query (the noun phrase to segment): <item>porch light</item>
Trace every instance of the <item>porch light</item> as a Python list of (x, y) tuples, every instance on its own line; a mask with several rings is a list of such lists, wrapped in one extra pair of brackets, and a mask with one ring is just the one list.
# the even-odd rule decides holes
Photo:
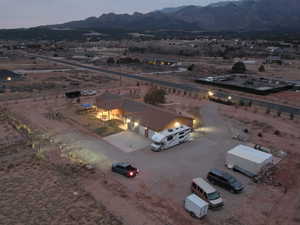
[(137, 123), (136, 121), (134, 124), (135, 127), (139, 125), (138, 121)]
[(13, 79), (11, 77), (7, 77), (6, 79), (7, 81), (11, 81)]
[(180, 127), (180, 123), (179, 122), (175, 122), (175, 127)]
[(214, 93), (212, 91), (208, 91), (208, 95), (210, 96), (214, 96)]
[(231, 100), (233, 98), (230, 96), (228, 96), (228, 100)]
[(132, 120), (128, 119), (127, 118), (126, 123), (130, 123), (131, 121)]

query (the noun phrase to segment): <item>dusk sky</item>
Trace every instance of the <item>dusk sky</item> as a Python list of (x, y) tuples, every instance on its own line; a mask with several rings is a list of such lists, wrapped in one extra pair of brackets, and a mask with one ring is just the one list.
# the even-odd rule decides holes
[(82, 19), (92, 16), (99, 16), (104, 13), (112, 12), (117, 13), (132, 13), (136, 11), (141, 12), (147, 12), (168, 7), (173, 7), (192, 4), (195, 5), (206, 5), (210, 3), (222, 1), (223, 0), (146, 0), (0, 0), (0, 28), (12, 28), (29, 27), (41, 25), (62, 23), (65, 22)]

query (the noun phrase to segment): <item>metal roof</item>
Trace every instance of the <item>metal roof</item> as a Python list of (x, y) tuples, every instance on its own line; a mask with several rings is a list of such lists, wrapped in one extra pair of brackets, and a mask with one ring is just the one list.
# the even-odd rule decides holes
[(261, 163), (268, 159), (272, 157), (272, 155), (255, 149), (251, 147), (243, 145), (237, 145), (237, 146), (227, 152), (227, 154), (230, 154), (235, 155), (241, 158), (243, 158), (252, 161), (256, 163)]

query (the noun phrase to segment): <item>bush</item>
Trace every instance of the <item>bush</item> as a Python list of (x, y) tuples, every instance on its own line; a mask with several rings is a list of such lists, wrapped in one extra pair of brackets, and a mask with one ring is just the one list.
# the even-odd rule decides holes
[(252, 105), (252, 103), (251, 99), (248, 103), (248, 106), (251, 107)]
[(258, 70), (260, 72), (265, 72), (265, 68), (264, 65), (261, 65)]
[(114, 64), (115, 62), (114, 58), (113, 57), (109, 57), (107, 60), (107, 64)]
[(245, 104), (243, 100), (241, 99), (239, 102), (240, 107), (241, 106), (244, 106)]
[(246, 71), (246, 67), (244, 63), (242, 62), (239, 62), (235, 63), (232, 67), (232, 73), (244, 73)]
[(195, 66), (196, 65), (192, 64), (187, 68), (188, 70), (189, 71), (193, 71), (195, 67)]
[(278, 111), (277, 114), (278, 117), (282, 116), (281, 115), (281, 111)]
[(147, 93), (144, 98), (144, 102), (150, 104), (155, 105), (165, 103), (166, 100), (165, 99), (166, 92), (164, 90), (160, 89), (150, 89)]
[(279, 136), (281, 135), (279, 134), (281, 134), (279, 130), (275, 130), (274, 135)]

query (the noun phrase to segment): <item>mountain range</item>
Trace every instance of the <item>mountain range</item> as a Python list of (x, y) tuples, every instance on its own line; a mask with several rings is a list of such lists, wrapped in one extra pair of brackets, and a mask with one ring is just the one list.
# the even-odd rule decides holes
[(46, 26), (48, 28), (92, 29), (114, 29), (137, 30), (163, 30), (167, 29), (178, 30), (192, 30), (215, 31), (257, 31), (280, 30), (300, 30), (300, 7), (299, 0), (242, 0), (238, 1), (230, 1), (211, 4), (207, 6), (184, 6), (176, 8), (168, 8), (143, 14), (137, 12), (131, 15), (127, 14), (116, 14), (112, 13), (104, 14), (98, 17), (91, 17), (84, 20), (70, 22), (62, 24)]

